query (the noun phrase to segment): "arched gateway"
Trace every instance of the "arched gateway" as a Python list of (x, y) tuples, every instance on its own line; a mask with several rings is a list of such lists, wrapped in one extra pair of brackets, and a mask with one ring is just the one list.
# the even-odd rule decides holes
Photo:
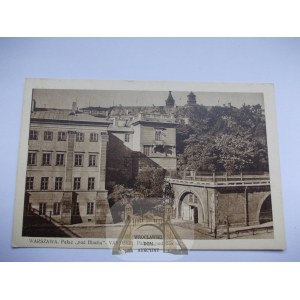
[(196, 224), (203, 224), (204, 222), (204, 213), (203, 206), (200, 199), (199, 195), (192, 191), (183, 191), (179, 196), (177, 200), (177, 219), (180, 219), (185, 221), (189, 221)]
[(259, 222), (259, 224), (262, 224), (267, 223), (273, 221), (272, 209), (271, 194), (269, 194), (261, 200), (258, 206), (257, 213), (257, 218)]

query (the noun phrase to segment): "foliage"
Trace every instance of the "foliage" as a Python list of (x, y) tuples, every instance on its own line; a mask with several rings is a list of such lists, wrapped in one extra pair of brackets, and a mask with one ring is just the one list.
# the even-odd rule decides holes
[(144, 195), (144, 197), (162, 197), (163, 195), (163, 186), (165, 175), (165, 170), (160, 168), (149, 168), (151, 167), (141, 170), (136, 178), (136, 181), (134, 186), (134, 190)]
[(229, 106), (215, 106), (210, 108), (206, 108), (202, 106), (184, 107), (178, 109), (176, 113), (177, 122), (179, 123), (177, 130), (177, 147), (178, 165), (181, 170), (188, 169), (202, 171), (225, 171), (231, 173), (243, 171), (268, 171), (268, 162), (265, 121), (263, 111), (260, 105), (244, 105), (240, 108)]
[[(130, 204), (133, 209), (133, 214), (142, 216), (147, 213), (153, 213), (157, 216), (163, 216), (164, 212), (164, 203), (166, 200), (168, 204), (173, 205), (173, 199), (174, 195), (171, 186), (167, 185), (162, 186), (163, 178), (159, 185), (156, 181), (152, 183), (157, 185), (161, 187), (155, 189), (150, 183), (149, 187), (156, 191), (156, 197), (153, 192), (151, 196), (144, 196), (144, 194), (140, 192), (135, 189), (130, 189), (126, 188), (122, 185), (115, 185), (112, 192), (108, 197), (110, 205), (112, 216), (115, 223), (123, 221), (124, 217), (124, 212), (126, 204)], [(142, 170), (143, 176), (139, 177), (141, 183), (141, 179), (145, 179), (147, 175), (159, 174), (161, 179), (162, 170), (158, 171), (156, 170), (148, 170), (148, 172), (143, 172)], [(150, 195), (149, 191), (141, 184), (140, 189), (144, 191)]]
[(113, 191), (109, 194), (108, 199), (110, 206), (112, 206), (117, 202), (121, 201), (121, 202), (126, 204), (128, 199), (137, 198), (141, 198), (144, 196), (140, 193), (132, 189), (126, 188), (122, 185), (116, 185), (113, 187)]

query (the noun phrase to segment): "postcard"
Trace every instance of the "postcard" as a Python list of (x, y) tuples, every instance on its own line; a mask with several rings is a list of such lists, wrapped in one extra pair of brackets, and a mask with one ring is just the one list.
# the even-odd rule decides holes
[(111, 249), (112, 254), (121, 254), (134, 251), (152, 253), (161, 251), (172, 254), (187, 254), (191, 250), (214, 249), (285, 249), (285, 242), (274, 91), (273, 84), (254, 84), (132, 81), (100, 81), (27, 79), (25, 84), (23, 114), (20, 141), (12, 247), (50, 247)]

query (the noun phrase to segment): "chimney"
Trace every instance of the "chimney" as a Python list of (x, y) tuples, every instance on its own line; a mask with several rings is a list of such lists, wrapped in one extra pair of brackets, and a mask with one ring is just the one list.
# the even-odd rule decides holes
[(72, 113), (74, 113), (75, 114), (77, 110), (77, 104), (75, 100), (72, 104)]
[(118, 121), (118, 117), (115, 117), (113, 120), (113, 126), (118, 127), (119, 123)]

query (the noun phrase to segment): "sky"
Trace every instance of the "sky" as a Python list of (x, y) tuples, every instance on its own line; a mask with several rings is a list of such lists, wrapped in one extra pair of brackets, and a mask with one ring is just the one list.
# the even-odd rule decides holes
[[(37, 103), (37, 107), (71, 109), (72, 105), (72, 102), (76, 101), (79, 108), (90, 106), (100, 106), (105, 107), (122, 105), (125, 106), (163, 106), (168, 96), (168, 91), (109, 91), (103, 90), (99, 91), (91, 90), (49, 90), (35, 89), (33, 92), (33, 99), (35, 99)], [(193, 91), (196, 96), (197, 103), (206, 106), (210, 106), (221, 105), (231, 103), (231, 106), (240, 107), (244, 104), (254, 105), (259, 104), (263, 107), (263, 94), (257, 93), (227, 93), (199, 92)], [(192, 91), (181, 91), (183, 92), (174, 91), (172, 93), (176, 106), (182, 106), (186, 104), (187, 100), (187, 95)]]

